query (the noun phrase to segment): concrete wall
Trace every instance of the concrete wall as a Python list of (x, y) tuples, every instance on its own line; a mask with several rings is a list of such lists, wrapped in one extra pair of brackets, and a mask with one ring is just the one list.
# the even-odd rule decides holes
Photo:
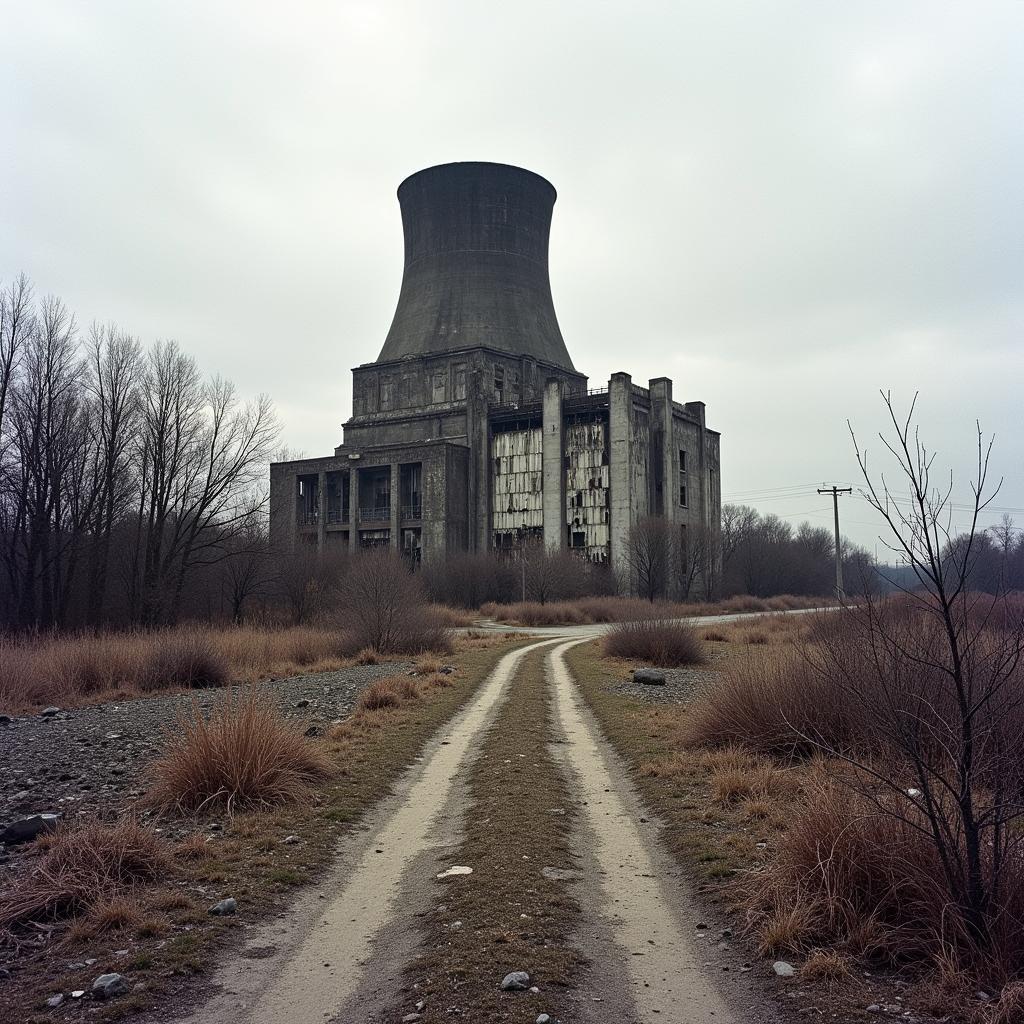
[[(645, 388), (634, 384), (627, 373), (614, 374), (607, 392), (588, 393), (579, 386), (583, 377), (550, 376), (541, 390), (536, 383), (542, 368), (523, 369), (523, 361), (478, 352), (466, 357), (465, 397), (452, 402), (452, 377), (429, 378), (436, 409), (388, 410), (352, 418), (346, 426), (346, 441), (332, 457), (272, 465), (270, 494), (272, 538), (286, 550), (307, 542), (329, 551), (359, 544), (358, 491), (350, 488), (349, 522), (331, 522), (327, 514), (327, 486), (335, 473), (334, 504), (340, 474), (363, 473), (375, 466), (390, 466), (393, 502), (387, 521), (364, 526), (390, 530), (389, 542), (397, 549), (404, 530), (419, 529), (425, 562), (462, 550), (483, 550), (541, 539), (551, 551), (576, 547), (592, 561), (609, 560), (621, 583), (632, 586), (627, 556), (630, 530), (646, 515), (664, 515), (691, 539), (702, 530), (716, 548), (720, 521), (720, 436), (706, 427), (702, 402), (682, 404), (673, 399), (673, 383), (658, 377)], [(398, 503), (399, 464), (422, 463), (423, 522), (400, 521)], [(494, 365), (505, 367), (504, 384), (536, 399), (495, 404)], [(433, 373), (443, 362), (431, 356), (394, 371)], [(310, 486), (300, 510), (297, 484), (302, 478)], [(307, 504), (319, 511), (311, 525), (303, 523)], [(428, 378), (403, 393), (423, 396)], [(380, 366), (363, 369), (380, 381)], [(348, 443), (353, 436), (366, 438), (366, 444)], [(686, 486), (686, 504), (679, 499), (682, 484)], [(461, 365), (459, 353), (448, 365)], [(686, 451), (685, 473), (679, 458)]]

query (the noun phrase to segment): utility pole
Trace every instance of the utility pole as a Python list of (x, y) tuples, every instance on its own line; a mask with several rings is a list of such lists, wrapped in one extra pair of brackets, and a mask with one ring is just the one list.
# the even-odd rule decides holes
[(840, 599), (845, 597), (842, 570), (842, 560), (839, 519), (838, 504), (838, 495), (842, 493), (852, 493), (852, 487), (842, 488), (834, 486), (830, 488), (818, 488), (818, 494), (832, 494), (834, 506), (836, 579), (836, 596)]

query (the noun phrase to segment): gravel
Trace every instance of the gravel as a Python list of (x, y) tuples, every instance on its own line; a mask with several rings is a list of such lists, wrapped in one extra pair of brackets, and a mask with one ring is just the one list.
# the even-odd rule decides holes
[(630, 675), (612, 684), (611, 689), (617, 692), (624, 693), (639, 700), (657, 704), (667, 704), (680, 705), (690, 703), (696, 689), (713, 678), (715, 674), (708, 665), (694, 668), (658, 669), (665, 675), (665, 683), (661, 685), (649, 685), (635, 682)]
[[(145, 793), (147, 767), (159, 751), (164, 732), (172, 728), (179, 712), (189, 710), (194, 699), (205, 713), (228, 691), (242, 692), (250, 687), (224, 687), (119, 701), (71, 710), (52, 709), (52, 713), (15, 716), (0, 726), (0, 777), (6, 781), (0, 789), (0, 827), (34, 814), (61, 813), (68, 822), (110, 817), (134, 803)], [(391, 663), (379, 665), (356, 666), (338, 671), (285, 678), (261, 685), (274, 694), (285, 716), (305, 722), (319, 734), (334, 721), (350, 712), (360, 691), (377, 678), (409, 670), (410, 662)], [(15, 869), (21, 850), (0, 844), (0, 869)]]

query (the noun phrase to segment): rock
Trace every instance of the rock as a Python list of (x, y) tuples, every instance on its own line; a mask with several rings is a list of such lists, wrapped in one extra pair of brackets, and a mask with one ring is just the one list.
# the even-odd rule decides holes
[(422, 1015), (417, 1012), (411, 1012), (401, 1018), (402, 1024), (413, 1024), (418, 1021), (422, 1020)]
[(29, 841), (46, 832), (51, 831), (55, 828), (62, 818), (61, 814), (44, 813), (44, 814), (31, 815), (12, 823), (0, 832), (0, 843), (11, 845)]
[(635, 670), (633, 676), (633, 682), (646, 685), (666, 685), (666, 679), (665, 673), (657, 670), (644, 668)]
[(305, 708), (310, 706), (310, 700), (305, 698), (297, 700), (294, 704), (294, 708)]
[(55, 706), (51, 706), (44, 709), (40, 712), (40, 715), (45, 718), (50, 718), (60, 713), (61, 709)]
[(213, 906), (208, 910), (209, 914), (217, 916), (223, 916), (232, 915), (237, 912), (237, 901), (233, 898), (226, 898)]
[(311, 738), (321, 736), (323, 732), (322, 729), (314, 725), (310, 725), (304, 732), (304, 737)]
[(71, 992), (71, 999), (78, 999), (82, 998), (85, 994), (85, 990), (75, 990)]
[(62, 992), (48, 998), (46, 1002), (47, 1007), (52, 1008), (58, 1008), (64, 1001), (64, 996)]
[(466, 875), (472, 874), (473, 868), (468, 866), (460, 865), (455, 865), (435, 876), (440, 879), (453, 876)]
[(513, 971), (505, 976), (501, 983), (500, 988), (506, 991), (526, 991), (530, 986), (530, 977), (528, 973), (524, 971)]
[(866, 1007), (867, 1012), (872, 1013), (882, 1013), (882, 1006), (876, 1003), (872, 1003)]
[(108, 973), (98, 976), (93, 982), (91, 991), (94, 998), (102, 1000), (113, 998), (125, 994), (130, 990), (127, 981), (120, 973)]
[(545, 1013), (541, 1013), (536, 1019), (535, 1024), (550, 1024), (551, 1019), (549, 1015)]
[(550, 808), (548, 812), (555, 815), (564, 816), (566, 813), (565, 808), (557, 807), (555, 808)]
[(300, 838), (296, 835), (289, 835), (282, 841), (288, 845), (294, 845), (300, 843)]
[(582, 877), (582, 872), (572, 869), (564, 869), (546, 866), (542, 868), (542, 874), (547, 878), (553, 880), (572, 880)]
[(0, 725), (8, 725), (12, 723), (12, 719), (9, 715), (5, 714), (0, 714)]
[(786, 978), (795, 976), (795, 969), (793, 965), (784, 961), (777, 961), (773, 963), (773, 970), (777, 976)]
[(445, 665), (440, 668), (439, 671), (441, 674), (448, 675), (453, 674), (455, 670), (453, 666), (449, 665)]

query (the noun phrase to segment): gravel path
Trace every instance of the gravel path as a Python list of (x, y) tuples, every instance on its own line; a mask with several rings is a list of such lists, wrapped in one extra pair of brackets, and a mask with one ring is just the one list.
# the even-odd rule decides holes
[[(205, 712), (225, 693), (249, 687), (225, 687), (135, 699), (64, 711), (50, 716), (35, 714), (16, 717), (0, 728), (0, 826), (34, 813), (63, 813), (66, 821), (106, 818), (134, 802), (145, 792), (147, 766), (157, 754), (164, 731), (172, 727), (179, 711), (187, 710), (194, 699)], [(393, 662), (275, 680), (262, 685), (276, 696), (286, 716), (300, 719), (320, 730), (350, 711), (360, 691), (375, 679), (410, 669), (410, 662)], [(15, 869), (18, 847), (5, 850), (0, 843), (0, 866)]]

